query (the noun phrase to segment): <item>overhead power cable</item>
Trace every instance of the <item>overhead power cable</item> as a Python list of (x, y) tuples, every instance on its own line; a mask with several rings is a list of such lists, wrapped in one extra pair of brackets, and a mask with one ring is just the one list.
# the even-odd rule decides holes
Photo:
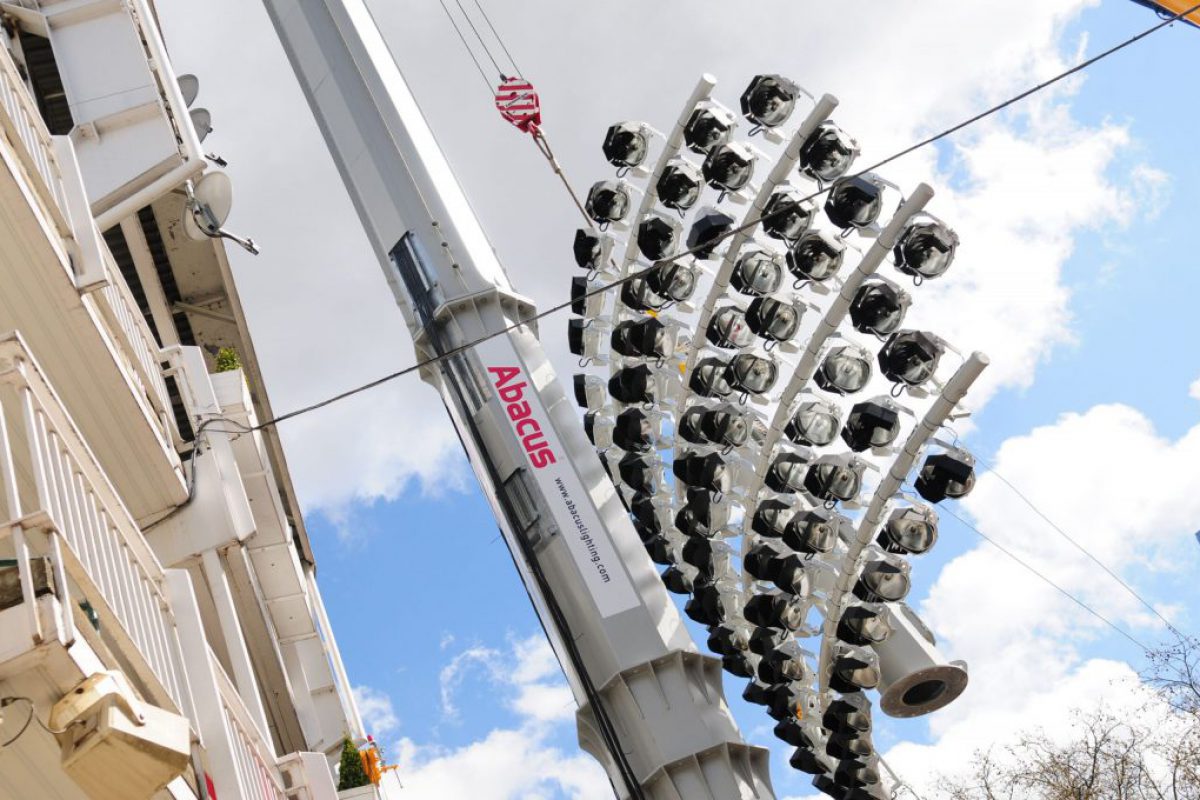
[(984, 464), (988, 471), (1012, 491), (1021, 501), (1064, 539), (1098, 566), (1146, 608), (1163, 622), (1167, 629), (1177, 636), (1185, 638), (1184, 634), (1150, 602), (1113, 570), (1068, 533), (1032, 502), (1030, 498), (1019, 488), (996, 470), (995, 466), (982, 457), (976, 456), (976, 460)]
[(939, 507), (966, 527), (1028, 571), (1059, 592), (1086, 611), (1107, 625), (1147, 654), (1153, 653), (1152, 649), (1078, 597), (1030, 564), (1011, 550), (985, 534), (948, 506), (943, 505)]
[[(344, 399), (377, 387), (468, 350), (485, 341), (516, 331), (532, 323), (570, 308), (574, 300), (568, 300), (490, 333), (363, 384), (314, 403), (261, 422), (243, 432), (257, 431), (320, 409)], [(891, 163), (904, 156), (947, 137), (1069, 77), (1089, 67), (1188, 15), (1200, 10), (1200, 2), (1193, 6), (1135, 35), (1091, 58), (1009, 99), (894, 154), (856, 174), (861, 175)], [(710, 249), (721, 242), (773, 218), (768, 215), (731, 229), (700, 247), (687, 250), (657, 261), (654, 265), (634, 272), (584, 293), (579, 299), (585, 299), (611, 291), (660, 267), (701, 251)], [(808, 196), (805, 200), (812, 200), (828, 192), (831, 187), (826, 187)], [(450, 10), (439, 0), (448, 14)], [(781, 209), (780, 215), (788, 213)]]

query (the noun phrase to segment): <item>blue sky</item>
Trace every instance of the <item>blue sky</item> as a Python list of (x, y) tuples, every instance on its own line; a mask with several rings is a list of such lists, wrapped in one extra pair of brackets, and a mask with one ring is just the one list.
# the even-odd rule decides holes
[[(967, 442), (1151, 599), (1195, 630), (1199, 511), (1185, 483), (1200, 449), (1186, 434), (1197, 427), (1200, 317), (1194, 310), (1200, 287), (1192, 240), (1200, 201), (1200, 169), (1192, 151), (1200, 113), (1179, 76), (1200, 74), (1200, 32), (1177, 25), (1089, 70), (1082, 81), (896, 169), (906, 182), (932, 173), (982, 250), (965, 253), (955, 270), (978, 271), (959, 289), (938, 287), (926, 302), (956, 302), (968, 290), (1013, 296), (964, 319), (939, 311), (961, 347), (986, 346), (997, 362)], [(596, 797), (596, 770), (577, 758), (574, 729), (550, 672), (532, 665), (539, 628), (492, 518), (445, 429), (433, 391), (415, 381), (283, 429), (319, 564), (318, 576), (352, 682), (365, 688), (379, 737), (428, 791), (447, 785), (437, 769), (483, 763), (485, 746), (508, 732), (531, 743), (529, 770), (548, 778), (479, 797)], [(581, 186), (602, 176), (598, 147), (605, 122), (641, 116), (664, 128), (698, 69), (729, 68), (726, 100), (753, 70), (781, 70), (817, 91), (808, 71), (841, 95), (845, 118), (872, 132), (879, 155), (951, 121), (1155, 22), (1152, 13), (1124, 0), (1059, 0), (1053, 14), (1032, 2), (989, 5), (992, 14), (1029, 16), (979, 23), (952, 3), (902, 5), (852, 23), (865, 44), (852, 54), (814, 48), (811, 62), (766, 26), (776, 2), (751, 15), (762, 50), (731, 56), (715, 14), (679, 15), (680, 44), (667, 29), (663, 69), (591, 68), (614, 35), (643, 43), (645, 31), (600, 23), (595, 42), (554, 4), (489, 3), (530, 77), (543, 88), (547, 120), (568, 171)], [(881, 725), (875, 741), (882, 752), (905, 740), (890, 759), (915, 773), (958, 762), (989, 739), (979, 726), (1059, 725), (1066, 711), (1039, 694), (1039, 682), (1064, 702), (1093, 698), (1140, 666), (1138, 650), (981, 545), (973, 533), (944, 516), (939, 546), (914, 564), (913, 602), (954, 652), (969, 655), (975, 691), (933, 719)], [(411, 363), (411, 350), (358, 234), (345, 201), (325, 200), (323, 224), (335, 235), (311, 241), (280, 223), (256, 192), (290, 168), (298, 185), (336, 188), (293, 90), (280, 83), (269, 113), (289, 114), (307, 166), (299, 171), (288, 152), (262, 155), (252, 127), (239, 116), (215, 135), (247, 200), (238, 212), (257, 239), (295, 256), (286, 274), (269, 259), (235, 260), (277, 412)], [(372, 3), (382, 28), (517, 286), (545, 307), (566, 293), (571, 211), (526, 142), (494, 118), (481, 86), (437, 13), (408, 17), (382, 0)], [(1113, 583), (1096, 576), (1007, 491), (986, 479), (964, 508), (979, 525), (1149, 643), (1162, 633)], [(969, 38), (983, 66), (962, 65), (962, 77), (905, 46), (909, 23)], [(1008, 195), (1023, 151), (1069, 161), (1074, 183)], [(253, 116), (236, 77), (211, 67), (213, 110)], [(750, 741), (770, 745), (769, 717), (740, 701), (741, 682), (729, 680), (730, 703)], [(904, 120), (905, 100), (883, 74), (868, 82), (853, 65), (883, 63), (899, 72), (922, 119)], [(1013, 677), (1011, 718), (986, 700), (1009, 661), (1031, 674)], [(772, 774), (780, 797), (806, 795), (807, 781), (776, 758)], [(286, 68), (267, 46), (245, 57), (265, 80), (286, 81)], [(566, 319), (543, 322), (543, 341), (564, 373), (571, 360), (558, 338)], [(323, 260), (346, 270), (335, 288), (302, 265)], [(205, 53), (200, 44), (172, 43), (184, 70)], [(302, 291), (355, 310), (334, 320)], [(512, 203), (493, 184), (519, 182), (522, 202)], [(995, 646), (969, 623), (971, 613), (996, 630)], [(317, 320), (311, 333), (295, 332), (297, 315)], [(1076, 204), (1087, 211), (1072, 215), (1054, 205)], [(990, 223), (1012, 216), (999, 233)]]

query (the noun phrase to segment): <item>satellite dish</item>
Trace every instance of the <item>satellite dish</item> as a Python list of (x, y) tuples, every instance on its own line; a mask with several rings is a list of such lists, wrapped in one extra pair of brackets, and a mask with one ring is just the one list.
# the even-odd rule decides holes
[(209, 172), (197, 181), (184, 213), (184, 230), (191, 239), (198, 240), (221, 236), (221, 229), (228, 218), (232, 204), (232, 181), (224, 172)]
[(234, 242), (249, 252), (256, 255), (260, 252), (252, 239), (238, 236), (223, 229), (232, 207), (232, 182), (226, 174), (221, 172), (208, 172), (193, 184), (187, 184), (187, 198), (183, 214), (183, 225), (186, 235), (193, 240), (202, 241), (206, 239), (227, 239)]
[(177, 81), (186, 105), (190, 107), (197, 97), (199, 90), (199, 80), (194, 74), (185, 74), (178, 77)]
[(211, 114), (206, 108), (194, 108), (189, 113), (193, 126), (197, 134), (199, 141), (203, 142), (207, 136), (213, 129), (211, 123)]

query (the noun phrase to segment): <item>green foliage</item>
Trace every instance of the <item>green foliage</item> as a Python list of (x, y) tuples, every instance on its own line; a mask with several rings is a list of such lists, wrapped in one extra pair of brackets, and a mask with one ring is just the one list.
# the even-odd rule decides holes
[(363, 766), (361, 757), (358, 750), (350, 739), (346, 737), (344, 741), (340, 761), (338, 791), (367, 786), (371, 782)]
[(216, 364), (216, 372), (220, 373), (230, 371), (241, 369), (242, 365), (236, 350), (231, 347), (221, 347), (217, 353), (215, 358)]

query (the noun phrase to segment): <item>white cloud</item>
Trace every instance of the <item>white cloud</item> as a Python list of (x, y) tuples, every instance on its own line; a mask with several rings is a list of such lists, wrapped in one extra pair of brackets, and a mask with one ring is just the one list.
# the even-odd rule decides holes
[(536, 634), (530, 638), (510, 641), (505, 651), (479, 646), (459, 652), (442, 671), (442, 709), (450, 709), (457, 719), (461, 713), (453, 701), (453, 693), (468, 674), (482, 677), (494, 690), (495, 702), (514, 713), (515, 725), (493, 729), (470, 744), (456, 748), (420, 743), (410, 736), (402, 738), (388, 750), (399, 767), (395, 774), (404, 789), (394, 797), (435, 798), (471, 797), (480, 800), (609, 800), (612, 791), (601, 767), (587, 754), (565, 752), (554, 744), (574, 715), (574, 701), (545, 638)]
[(1189, 387), (1189, 396), (1194, 399), (1200, 400), (1200, 378), (1197, 378)]
[(395, 713), (390, 697), (385, 693), (368, 686), (362, 685), (353, 687), (354, 700), (360, 713), (362, 720), (367, 731), (376, 737), (388, 736), (398, 731), (400, 725), (399, 720)]
[[(569, 173), (581, 187), (605, 174), (596, 139), (613, 119), (642, 117), (665, 129), (698, 74), (711, 70), (724, 80), (717, 94), (730, 103), (753, 71), (781, 69), (815, 91), (834, 91), (843, 99), (837, 118), (865, 144), (864, 161), (883, 155), (1061, 68), (1084, 44), (1064, 39), (1064, 27), (1097, 0), (985, 0), (967, 5), (948, 1), (888, 3), (854, 25), (854, 46), (846, 47), (844, 10), (836, 4), (798, 6), (785, 0), (757, 3), (732, 20), (726, 8), (712, 4), (703, 12), (678, 4), (617, 0), (582, 27), (571, 3), (497, 1), (492, 9), (513, 49), (542, 92), (549, 132)], [(201, 12), (180, 5), (161, 10), (175, 62), (202, 75), (202, 97), (219, 122), (210, 144), (230, 160), (238, 201), (233, 220), (264, 245), (258, 258), (231, 254), (276, 409), (283, 412), (413, 363), (410, 340), (262, 9), (258, 4), (215, 0)], [(1025, 385), (1052, 347), (1071, 340), (1069, 298), (1059, 273), (1081, 229), (1112, 223), (1130, 209), (1131, 193), (1107, 173), (1129, 136), (1119, 125), (1081, 126), (1063, 110), (1078, 79), (1024, 105), (1022, 114), (989, 123), (956, 140), (934, 208), (958, 228), (964, 240), (961, 262), (947, 280), (922, 288), (916, 312), (960, 347), (989, 350), (994, 362), (976, 403), (1000, 385)], [(562, 301), (573, 210), (529, 143), (499, 120), (440, 11), (376, 2), (374, 12), (517, 286), (544, 306)], [(463, 488), (465, 475), (453, 432), (433, 390), (412, 376), (282, 426), (303, 505), (324, 510), (347, 532), (355, 527), (348, 503), (396, 498), (407, 486)], [(936, 153), (928, 149), (885, 170), (905, 187), (937, 174)], [(575, 369), (560, 333), (566, 320), (554, 317), (541, 323), (548, 351), (564, 378)], [(1131, 180), (1141, 187), (1157, 183), (1154, 171), (1139, 167)], [(615, 42), (641, 58), (606, 58)], [(230, 46), (239, 34), (254, 46)]]
[[(988, 545), (981, 544), (946, 564), (921, 609), (949, 655), (969, 661), (972, 683), (961, 698), (929, 720), (933, 745), (902, 744), (888, 754), (889, 761), (926, 796), (936, 796), (929, 777), (938, 770), (969, 762), (973, 751), (1011, 743), (1016, 732), (1041, 727), (1051, 733), (1068, 731), (1072, 708), (1092, 708), (1103, 698), (1119, 713), (1146, 701), (1146, 692), (1130, 665), (1110, 660), (1083, 658), (1083, 652), (1104, 636), (1123, 643), (1107, 626)], [(1189, 628), (1188, 608), (1160, 602), (1175, 599), (1174, 586), (1197, 568), (1191, 533), (1200, 514), (1192, 467), (1200, 457), (1200, 425), (1172, 442), (1161, 437), (1142, 414), (1124, 405), (1105, 405), (1070, 415), (1004, 443), (995, 458), (996, 470), (1028, 495), (1037, 507), (1182, 627)], [(993, 475), (984, 474), (964, 504), (979, 529), (1031, 563), (1058, 584), (1150, 646), (1160, 640), (1166, 626), (1102, 570), (1053, 531)]]

